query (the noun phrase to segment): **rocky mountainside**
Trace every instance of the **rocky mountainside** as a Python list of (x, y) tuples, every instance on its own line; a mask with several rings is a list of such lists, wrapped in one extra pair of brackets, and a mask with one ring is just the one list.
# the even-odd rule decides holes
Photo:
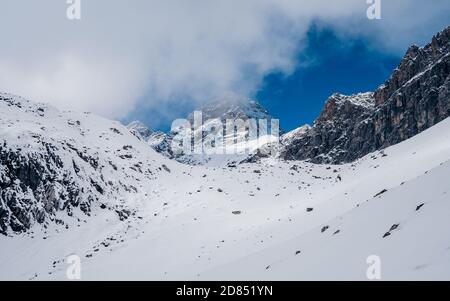
[(282, 158), (290, 160), (309, 160), (316, 163), (339, 163), (350, 162), (371, 152), (396, 144), (417, 134), (450, 116), (450, 27), (447, 28), (433, 37), (432, 42), (424, 47), (411, 46), (402, 61), (389, 80), (376, 91), (372, 93), (359, 94), (350, 96), (334, 95), (327, 100), (323, 111), (310, 130), (295, 134), (290, 133), (291, 139), (283, 145)]
[(304, 130), (286, 134), (282, 139), (283, 148), (282, 152), (282, 156), (289, 160), (298, 159), (302, 160), (309, 159), (314, 162), (325, 162), (332, 163), (349, 162), (366, 154), (371, 151), (371, 146), (365, 143), (372, 133), (370, 119), (374, 112), (374, 104), (373, 93), (365, 93), (350, 96), (346, 96), (339, 94), (332, 95), (327, 101), (324, 109), (311, 128), (304, 128)]
[(33, 103), (20, 97), (0, 93), (0, 233), (28, 231), (35, 223), (45, 228), (51, 224), (56, 224), (63, 228), (78, 224), (99, 210), (110, 210), (121, 219), (132, 218), (135, 207), (129, 201), (145, 193), (151, 183), (162, 173), (167, 173), (168, 167), (175, 162), (162, 158), (145, 144), (130, 133), (128, 129), (117, 122), (101, 118), (88, 113), (62, 112), (47, 105)]

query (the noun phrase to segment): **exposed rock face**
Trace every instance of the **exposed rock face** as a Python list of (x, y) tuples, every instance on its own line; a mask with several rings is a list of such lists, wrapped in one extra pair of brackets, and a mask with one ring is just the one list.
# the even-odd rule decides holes
[(433, 38), (431, 43), (422, 48), (415, 46), (410, 47), (402, 61), (389, 80), (374, 93), (369, 93), (346, 96), (335, 94), (329, 98), (323, 111), (310, 130), (298, 135), (284, 143), (281, 157), (289, 160), (302, 159), (307, 159), (315, 163), (341, 163), (350, 162), (372, 152), (400, 142), (417, 134), (450, 116), (450, 26)]
[(73, 208), (80, 208), (85, 214), (89, 214), (92, 202), (97, 200), (97, 193), (87, 187), (82, 191), (81, 187), (71, 176), (70, 171), (62, 172), (64, 165), (61, 159), (55, 152), (55, 146), (43, 143), (45, 148), (44, 152), (26, 155), (8, 148), (6, 141), (0, 148), (0, 163), (2, 167), (0, 186), (0, 233), (6, 234), (9, 226), (14, 232), (21, 232), (29, 229), (34, 221), (43, 224), (47, 218), (55, 220), (54, 213), (59, 210), (65, 211), (71, 216)]
[(450, 26), (440, 33), (433, 37), (432, 42), (423, 48), (415, 46), (410, 47), (402, 61), (389, 80), (375, 92), (375, 99), (377, 110), (374, 116), (375, 142), (375, 148), (386, 147), (400, 142), (417, 134), (450, 116)]
[(287, 141), (283, 141), (285, 149), (282, 153), (285, 159), (291, 160), (296, 159), (304, 160), (309, 159), (314, 162), (341, 162), (350, 161), (365, 154), (370, 151), (366, 143), (368, 136), (373, 135), (373, 125), (369, 121), (374, 111), (374, 102), (373, 93), (367, 93), (350, 96), (346, 96), (339, 94), (335, 94), (328, 99), (324, 109), (312, 128), (303, 132)]

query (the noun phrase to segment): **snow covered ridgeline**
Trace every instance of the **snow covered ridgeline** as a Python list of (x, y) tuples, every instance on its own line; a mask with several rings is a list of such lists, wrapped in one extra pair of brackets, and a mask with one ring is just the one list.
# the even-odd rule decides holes
[(168, 173), (160, 165), (171, 166), (172, 162), (167, 162), (149, 149), (146, 144), (138, 140), (120, 123), (111, 121), (87, 113), (61, 112), (44, 104), (37, 104), (9, 94), (0, 94), (0, 233), (5, 234), (10, 231), (21, 232), (28, 230), (36, 223), (46, 227), (52, 222), (67, 228), (99, 210), (109, 209), (115, 211), (123, 219), (133, 215), (135, 210), (129, 200), (134, 194), (145, 193), (144, 187), (148, 188), (148, 182), (155, 180), (160, 173)]

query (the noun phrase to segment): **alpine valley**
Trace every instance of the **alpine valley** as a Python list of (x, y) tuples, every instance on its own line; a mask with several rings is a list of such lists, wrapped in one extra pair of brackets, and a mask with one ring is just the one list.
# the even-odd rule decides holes
[[(390, 78), (375, 91), (346, 96), (336, 93), (326, 101), (324, 109), (314, 123), (280, 135), (278, 142), (269, 133), (265, 144), (254, 143), (250, 154), (231, 156), (203, 156), (172, 153), (171, 145), (176, 132), (154, 132), (139, 121), (126, 125), (93, 114), (59, 110), (47, 104), (35, 103), (15, 95), (0, 92), (0, 280), (67, 280), (67, 258), (74, 254), (81, 258), (81, 276), (83, 280), (367, 280), (368, 259), (374, 256), (380, 260), (382, 280), (450, 280), (450, 117), (450, 26), (422, 47), (411, 46)], [(204, 119), (272, 119), (270, 113), (255, 101), (231, 94), (200, 108)], [(270, 147), (275, 141), (280, 144), (277, 158), (264, 156), (260, 149)]]

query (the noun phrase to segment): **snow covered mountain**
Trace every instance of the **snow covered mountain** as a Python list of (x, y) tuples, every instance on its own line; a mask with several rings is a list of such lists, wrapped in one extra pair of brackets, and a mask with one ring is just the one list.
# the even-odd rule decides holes
[[(412, 138), (380, 152), (372, 153), (350, 164), (338, 165), (322, 165), (299, 161), (244, 163), (232, 167), (188, 166), (166, 158), (155, 152), (117, 123), (89, 114), (59, 112), (52, 108), (36, 105), (12, 96), (2, 95), (2, 121), (3, 153), (20, 154), (24, 158), (9, 165), (2, 160), (2, 197), (26, 192), (29, 199), (18, 198), (23, 206), (44, 207), (49, 198), (44, 198), (28, 183), (17, 177), (32, 159), (49, 154), (56, 154), (62, 160), (37, 160), (42, 166), (41, 177), (32, 177), (39, 182), (38, 187), (52, 182), (65, 194), (63, 176), (70, 177), (82, 200), (91, 195), (96, 198), (89, 203), (89, 215), (68, 201), (71, 210), (53, 207), (42, 224), (36, 221), (32, 227), (20, 234), (15, 234), (7, 227), (8, 236), (0, 236), (0, 279), (66, 279), (67, 257), (74, 254), (81, 258), (83, 280), (133, 279), (176, 280), (219, 279), (223, 280), (250, 279), (366, 279), (367, 257), (379, 256), (382, 266), (382, 279), (450, 279), (450, 243), (448, 239), (450, 200), (450, 187), (447, 180), (450, 169), (450, 118)], [(2, 208), (6, 208), (11, 220), (17, 210), (8, 199), (2, 199)], [(98, 191), (91, 180), (95, 180), (102, 189)], [(43, 141), (53, 146), (49, 148), (41, 147)], [(51, 135), (43, 135), (42, 126)], [(65, 223), (60, 225), (56, 217)]]
[[(232, 164), (242, 161), (256, 153), (260, 149), (269, 143), (278, 141), (280, 129), (278, 128), (276, 134), (271, 132), (271, 121), (273, 118), (266, 109), (257, 102), (248, 98), (239, 96), (232, 94), (226, 94), (191, 113), (186, 118), (192, 127), (192, 131), (184, 132), (175, 129), (166, 134), (161, 132), (153, 132), (146, 126), (138, 121), (134, 121), (127, 126), (131, 132), (137, 135), (141, 139), (147, 142), (153, 149), (167, 157), (178, 161), (185, 164), (195, 165), (204, 164), (217, 164), (221, 165)], [(227, 148), (247, 148), (247, 151), (242, 151), (242, 154), (234, 156), (223, 156), (219, 154), (210, 154), (207, 152), (217, 146), (207, 144), (207, 135), (212, 131), (219, 131), (223, 132), (225, 144), (224, 147), (225, 153)], [(172, 151), (172, 145), (174, 137), (178, 137), (179, 140), (191, 141), (191, 147), (193, 150), (200, 149), (202, 153), (193, 153), (187, 154), (183, 152), (176, 154)], [(256, 123), (249, 123), (247, 127), (242, 127), (235, 129), (234, 133), (226, 133), (227, 120), (233, 122), (239, 121), (247, 121), (251, 119)], [(260, 139), (257, 137), (248, 137), (251, 131), (260, 135)], [(258, 124), (261, 119), (267, 121), (267, 126)], [(235, 142), (235, 140), (242, 141), (242, 146)], [(197, 122), (195, 118), (200, 111)]]
[(100, 210), (113, 211), (122, 219), (134, 214), (134, 208), (128, 204), (129, 200), (146, 194), (151, 182), (167, 172), (162, 166), (170, 166), (176, 163), (161, 157), (145, 144), (134, 136), (118, 122), (112, 121), (87, 113), (63, 112), (44, 104), (36, 104), (16, 96), (1, 93), (0, 98), (0, 135), (1, 139), (0, 152), (0, 233), (23, 232), (32, 228), (35, 223), (46, 229), (50, 224), (57, 224), (62, 229), (76, 225)]
[[(375, 92), (348, 96), (333, 94), (313, 126), (303, 126), (281, 137), (282, 153), (278, 160), (261, 156), (258, 152), (276, 142), (270, 139), (252, 145), (257, 156), (235, 155), (221, 161), (213, 156), (200, 158), (171, 153), (171, 144), (178, 131), (167, 134), (153, 132), (137, 121), (126, 127), (117, 122), (90, 114), (65, 111), (0, 92), (0, 280), (67, 280), (67, 257), (75, 255), (81, 259), (82, 280), (367, 280), (368, 267), (374, 258), (380, 263), (382, 280), (450, 280), (450, 221), (447, 216), (450, 211), (450, 132), (448, 43), (450, 34), (448, 27), (424, 48), (411, 48), (399, 68), (387, 83)], [(250, 119), (272, 119), (267, 111), (254, 101), (232, 97), (204, 107), (202, 119), (208, 128), (225, 120)], [(192, 136), (204, 138), (204, 131), (194, 128)], [(236, 131), (236, 137), (245, 137), (245, 131)], [(193, 113), (188, 119), (194, 121)]]

